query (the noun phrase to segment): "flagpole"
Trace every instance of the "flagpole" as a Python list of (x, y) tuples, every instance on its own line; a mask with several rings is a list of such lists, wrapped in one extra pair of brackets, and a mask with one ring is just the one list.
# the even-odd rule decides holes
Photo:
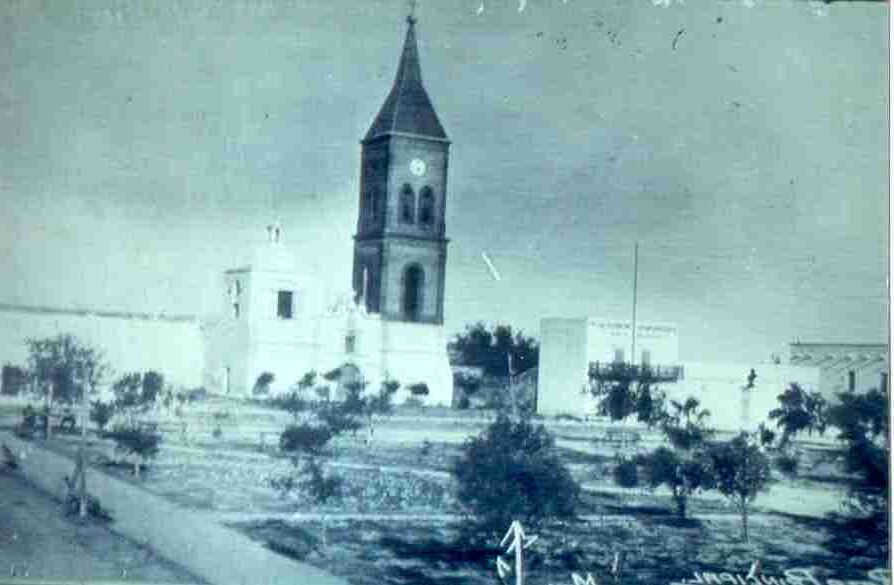
[(636, 241), (634, 251), (633, 289), (632, 318), (631, 347), (631, 355), (630, 362), (632, 366), (636, 366), (636, 319), (637, 297), (638, 264), (638, 243)]

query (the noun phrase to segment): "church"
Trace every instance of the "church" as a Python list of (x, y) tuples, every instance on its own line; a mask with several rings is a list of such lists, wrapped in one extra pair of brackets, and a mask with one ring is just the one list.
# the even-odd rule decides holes
[(427, 404), (451, 405), (453, 387), (443, 326), (447, 245), (445, 218), (450, 142), (423, 85), (414, 18), (410, 14), (397, 72), (391, 91), (361, 143), (359, 210), (353, 245), (353, 276), (348, 293), (329, 299), (311, 270), (288, 247), (284, 226), (269, 225), (266, 244), (255, 251), (251, 264), (225, 271), (221, 283), (220, 301), (224, 312), (205, 326), (204, 385), (209, 391), (236, 396), (250, 394), (262, 373), (273, 374), (272, 392), (284, 391), (310, 370), (342, 382), (361, 379), (375, 389), (386, 379), (401, 383), (398, 402), (412, 394)]

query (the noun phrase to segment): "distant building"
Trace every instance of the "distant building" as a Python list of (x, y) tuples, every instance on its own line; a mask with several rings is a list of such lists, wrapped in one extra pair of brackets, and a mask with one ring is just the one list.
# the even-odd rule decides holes
[[(676, 380), (656, 384), (670, 399), (681, 400), (693, 396), (711, 412), (711, 425), (722, 430), (752, 429), (762, 422), (766, 422), (769, 411), (776, 407), (777, 397), (790, 383), (797, 382), (809, 390), (820, 388), (820, 368), (809, 366), (775, 364), (680, 362), (678, 358), (678, 332), (675, 325), (664, 323), (637, 323), (635, 366), (648, 366), (654, 371), (674, 372)], [(580, 317), (576, 319), (542, 319), (541, 324), (540, 355), (537, 412), (546, 415), (570, 414), (576, 416), (594, 416), (597, 412), (597, 401), (584, 391), (591, 371), (597, 372), (615, 362), (630, 362), (631, 322)]]
[(805, 367), (814, 367), (819, 369), (819, 382), (817, 388), (824, 397), (831, 400), (838, 393), (847, 391), (864, 392), (870, 389), (888, 388), (889, 365), (888, 346), (884, 344), (866, 344), (804, 343), (798, 342), (790, 344), (789, 364)]
[[(593, 414), (593, 400), (583, 392), (587, 384), (590, 365), (598, 363), (630, 362), (631, 340), (631, 325), (629, 321), (589, 318), (549, 318), (541, 320), (539, 363), (537, 387), (538, 400), (537, 409), (540, 414)], [(653, 366), (676, 366), (678, 359), (677, 329), (675, 325), (664, 323), (638, 323), (635, 363)]]

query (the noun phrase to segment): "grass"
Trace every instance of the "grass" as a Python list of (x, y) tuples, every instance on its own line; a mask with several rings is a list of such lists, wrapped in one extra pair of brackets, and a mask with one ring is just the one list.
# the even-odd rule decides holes
[[(750, 543), (740, 542), (738, 521), (669, 523), (661, 516), (645, 515), (620, 525), (583, 522), (537, 530), (539, 539), (529, 552), (527, 584), (570, 583), (570, 572), (591, 573), (601, 582), (613, 582), (608, 569), (616, 552), (622, 556), (621, 584), (656, 584), (692, 577), (693, 571), (746, 573), (755, 559), (761, 558), (765, 575), (781, 574), (784, 569), (813, 566), (817, 575), (842, 579), (865, 578), (866, 571), (886, 565), (886, 556), (879, 551), (854, 557), (851, 551), (828, 545), (842, 528), (832, 522), (774, 515), (772, 521), (753, 525)], [(266, 522), (237, 525), (238, 529), (276, 551), (349, 578), (355, 585), (425, 583), (439, 585), (493, 583), (497, 542), (485, 546), (464, 544), (460, 525), (453, 525), (366, 521), (349, 523), (302, 523)]]
[[(613, 456), (577, 451), (566, 444), (556, 449), (578, 478), (596, 489), (584, 491), (578, 513), (589, 517), (570, 526), (541, 529), (539, 545), (531, 552), (529, 585), (570, 582), (570, 571), (591, 572), (601, 583), (612, 582), (606, 570), (615, 552), (624, 554), (626, 570), (619, 583), (668, 583), (675, 579), (691, 578), (693, 571), (744, 572), (757, 557), (761, 559), (768, 575), (793, 566), (816, 566), (824, 575), (840, 578), (865, 578), (865, 570), (885, 566), (886, 539), (854, 524), (768, 512), (754, 518), (751, 543), (740, 542), (738, 517), (724, 500), (693, 497), (688, 502), (688, 512), (703, 519), (678, 520), (673, 514), (673, 500), (665, 493), (640, 490), (610, 491)], [(161, 453), (137, 482), (141, 487), (169, 498), (186, 507), (214, 512), (248, 512), (277, 514), (283, 512), (383, 514), (462, 515), (448, 473), (460, 452), (460, 445), (443, 442), (374, 443), (368, 448), (347, 437), (335, 441), (327, 456), (326, 472), (340, 475), (345, 481), (343, 497), (321, 505), (302, 490), (284, 496), (270, 486), (269, 480), (294, 471), (290, 461), (271, 448), (227, 438), (226, 428), (222, 440), (204, 444), (196, 454), (161, 448)], [(271, 520), (235, 526), (280, 554), (308, 562), (349, 578), (356, 585), (379, 583), (407, 584), (422, 582), (440, 585), (494, 583), (495, 548), (467, 545), (460, 540), (461, 525), (395, 519), (388, 522), (364, 521), (290, 524)], [(807, 450), (800, 477), (785, 482), (809, 492), (848, 482), (823, 451)], [(590, 441), (589, 429), (570, 427), (560, 431), (561, 439), (582, 444)], [(72, 454), (77, 444), (60, 435), (51, 442), (52, 448)], [(107, 471), (134, 482), (130, 467), (108, 466)], [(404, 420), (380, 423), (403, 428), (420, 427)], [(92, 453), (98, 458), (108, 447), (94, 443)], [(438, 425), (452, 425), (435, 417)]]

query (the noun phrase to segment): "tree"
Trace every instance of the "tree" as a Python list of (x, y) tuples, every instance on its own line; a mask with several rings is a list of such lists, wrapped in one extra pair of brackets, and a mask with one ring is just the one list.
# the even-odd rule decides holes
[(539, 358), (539, 346), (534, 338), (525, 336), (521, 331), (514, 331), (510, 325), (497, 325), (491, 329), (485, 323), (479, 322), (475, 324), (467, 326), (464, 332), (456, 336), (449, 344), (450, 351), (456, 355), (457, 362), (461, 365), (482, 367), (486, 375), (505, 378), (509, 375), (509, 365), (507, 356), (511, 356), (513, 367), (515, 373), (537, 366)]
[(859, 482), (849, 489), (849, 503), (852, 512), (874, 523), (876, 527), (886, 532), (888, 496), (890, 451), (889, 436), (889, 404), (886, 389), (878, 390), (874, 389), (862, 394), (847, 392), (838, 394), (836, 401), (828, 410), (827, 417), (828, 423), (838, 429), (837, 439), (844, 445), (844, 470), (857, 476)]
[(748, 514), (750, 506), (760, 491), (765, 490), (770, 479), (770, 461), (754, 438), (743, 432), (731, 440), (712, 444), (707, 451), (707, 457), (716, 488), (734, 504), (741, 515), (743, 540), (748, 542)]
[(458, 484), (458, 498), (471, 513), (478, 529), (490, 535), (504, 531), (513, 520), (519, 520), (526, 526), (535, 527), (549, 521), (573, 519), (580, 489), (556, 453), (553, 436), (541, 425), (534, 426), (529, 419), (513, 420), (502, 414), (478, 436), (467, 440), (463, 447), (461, 456), (454, 465), (452, 473)]
[(613, 363), (599, 371), (591, 371), (589, 377), (589, 392), (597, 399), (599, 413), (615, 421), (620, 421), (635, 414), (638, 421), (652, 426), (661, 422), (665, 413), (665, 396), (656, 386), (659, 379), (650, 368), (621, 363)]
[(118, 425), (107, 435), (115, 441), (117, 449), (133, 457), (133, 467), (134, 475), (138, 478), (140, 474), (140, 466), (157, 454), (161, 440), (161, 435), (157, 432), (142, 428), (136, 425)]
[(31, 376), (35, 383), (35, 391), (45, 399), (46, 437), (50, 436), (52, 410), (55, 403), (71, 404), (81, 400), (84, 393), (91, 394), (95, 393), (109, 370), (99, 351), (84, 344), (71, 335), (64, 334), (51, 338), (27, 340), (29, 354), (28, 363)]
[(100, 434), (104, 432), (106, 426), (114, 414), (114, 404), (100, 401), (91, 402), (90, 418), (98, 427)]
[(817, 392), (808, 393), (798, 383), (792, 383), (784, 392), (777, 397), (779, 406), (769, 412), (769, 418), (776, 421), (776, 426), (783, 431), (778, 446), (782, 450), (788, 445), (791, 438), (802, 432), (807, 431), (809, 435), (815, 432), (822, 434), (825, 430), (827, 424), (826, 417), (826, 400)]
[(0, 379), (0, 394), (9, 395), (17, 395), (27, 387), (28, 377), (27, 371), (20, 367), (7, 364), (2, 367), (2, 379)]
[(672, 448), (661, 447), (641, 458), (645, 479), (649, 486), (653, 489), (663, 484), (670, 489), (677, 508), (677, 513), (680, 518), (685, 518), (687, 498), (695, 492), (712, 487), (711, 473), (705, 463), (704, 449), (711, 432), (705, 423), (710, 414), (708, 410), (700, 408), (698, 399), (690, 397), (682, 403), (674, 400), (670, 401), (672, 410), (661, 417), (660, 427)]
[(117, 449), (133, 457), (134, 475), (139, 477), (140, 466), (158, 453), (161, 435), (152, 428), (148, 428), (138, 419), (154, 405), (163, 387), (163, 377), (155, 372), (148, 372), (144, 375), (136, 372), (123, 375), (112, 384), (114, 399), (112, 404), (115, 411), (125, 417), (125, 421), (115, 426), (107, 436), (115, 441)]

